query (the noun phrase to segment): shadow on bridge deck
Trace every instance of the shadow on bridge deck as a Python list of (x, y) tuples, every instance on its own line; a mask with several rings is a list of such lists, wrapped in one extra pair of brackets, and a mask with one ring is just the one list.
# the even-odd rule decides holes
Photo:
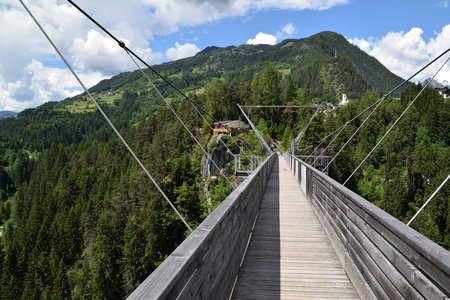
[(257, 221), (252, 236), (233, 294), (231, 299), (315, 299), (319, 298), (342, 299), (359, 299), (352, 286), (337, 256), (310, 205), (283, 159), (279, 159), (274, 164), (268, 186), (263, 198)]

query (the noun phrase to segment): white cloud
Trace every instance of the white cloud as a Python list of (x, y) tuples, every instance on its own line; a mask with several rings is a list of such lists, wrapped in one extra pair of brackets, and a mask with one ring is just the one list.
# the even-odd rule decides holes
[[(122, 1), (96, 0), (80, 0), (76, 3), (90, 14), (119, 38), (127, 40), (127, 45), (141, 55), (151, 64), (160, 62), (164, 56), (160, 53), (154, 53), (149, 42), (155, 36), (173, 33), (181, 26), (193, 26), (228, 17), (245, 16), (249, 11), (264, 9), (288, 9), (299, 10), (308, 9), (321, 10), (348, 3), (349, 0), (222, 0), (134, 0), (124, 5)], [(18, 1), (14, 0), (2, 0), (0, 7), (0, 40), (5, 41), (0, 48), (0, 85), (4, 90), (0, 94), (0, 110), (6, 107), (17, 110), (30, 105), (38, 105), (50, 98), (54, 101), (57, 95), (67, 95), (73, 88), (64, 84), (50, 85), (60, 91), (45, 92), (29, 85), (44, 78), (33, 78), (45, 70), (58, 72), (56, 68), (51, 68), (59, 59)], [(99, 34), (93, 25), (71, 5), (59, 0), (37, 0), (33, 1), (25, 1), (60, 49), (82, 74), (99, 74), (90, 78), (100, 78), (133, 68), (119, 48), (105, 36)], [(195, 47), (185, 44), (168, 51), (177, 58), (193, 54)], [(38, 62), (42, 63), (41, 71), (30, 74), (29, 66)]]
[(448, 8), (449, 4), (450, 1), (448, 0), (444, 0), (440, 2), (440, 5), (445, 8)]
[(282, 33), (287, 35), (290, 36), (296, 33), (296, 29), (294, 25), (292, 24), (294, 23), (289, 23), (285, 25), (282, 30)]
[[(76, 66), (81, 69), (86, 70), (95, 70), (106, 75), (114, 75), (120, 72), (136, 69), (135, 65), (128, 55), (124, 52), (122, 48), (118, 47), (116, 42), (111, 39), (104, 36), (95, 30), (90, 30), (87, 35), (86, 39), (80, 38), (75, 38), (69, 52), (71, 55)], [(124, 39), (123, 42), (141, 57), (149, 64), (154, 64), (160, 62), (162, 58), (162, 53), (153, 53), (150, 48), (144, 49), (133, 47), (132, 43)]]
[(254, 6), (258, 8), (275, 8), (290, 9), (303, 10), (307, 9), (316, 10), (323, 10), (328, 9), (335, 6), (349, 3), (349, 0), (318, 0), (314, 1), (308, 0), (260, 0), (258, 1), (242, 1), (247, 3), (250, 2)]
[[(49, 101), (56, 101), (79, 94), (82, 90), (79, 84), (67, 68), (46, 67), (40, 62), (36, 60), (32, 60), (30, 64), (26, 66), (23, 71), (24, 75), (21, 79), (14, 82), (8, 82), (0, 77), (0, 109), (20, 111), (28, 107), (33, 107)], [(105, 78), (101, 73), (97, 72), (88, 73), (84, 72), (79, 72), (79, 76), (86, 86), (91, 86)]]
[(292, 35), (296, 34), (296, 29), (293, 23), (288, 23), (283, 27), (281, 31), (277, 32), (276, 37), (278, 41), (279, 41), (292, 37)]
[(259, 32), (255, 37), (256, 38), (250, 39), (247, 41), (247, 45), (248, 44), (254, 45), (263, 44), (275, 45), (277, 40), (277, 36), (276, 38), (274, 35), (262, 33), (263, 32)]
[(195, 44), (187, 43), (181, 45), (177, 42), (176, 41), (175, 47), (169, 48), (166, 52), (166, 56), (171, 60), (177, 60), (193, 56), (199, 52), (200, 50)]
[(173, 0), (169, 1), (165, 0), (148, 0), (153, 12), (151, 17), (152, 21), (152, 25), (160, 30), (157, 34), (171, 32), (175, 31), (180, 25), (196, 25), (226, 17), (242, 16), (251, 10), (268, 9), (282, 9), (303, 10), (307, 9), (316, 10), (321, 10), (328, 9), (335, 6), (349, 3), (349, 0), (248, 0)]
[[(413, 28), (407, 32), (390, 32), (380, 38), (371, 37), (367, 39), (354, 38), (348, 40), (364, 51), (376, 58), (389, 69), (396, 74), (404, 78), (408, 78), (427, 63), (450, 47), (450, 24), (443, 27), (441, 32), (437, 33), (435, 38), (425, 41), (423, 37), (423, 30), (417, 27)], [(442, 59), (413, 79), (422, 81), (432, 76), (444, 62)], [(450, 68), (448, 63), (437, 76), (438, 81), (450, 80)]]

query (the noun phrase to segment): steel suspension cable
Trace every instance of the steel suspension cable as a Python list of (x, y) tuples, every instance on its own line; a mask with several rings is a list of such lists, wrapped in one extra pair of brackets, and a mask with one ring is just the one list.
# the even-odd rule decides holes
[(201, 144), (192, 132), (181, 118), (176, 112), (174, 108), (172, 106), (162, 94), (156, 86), (150, 79), (131, 54), (127, 51), (126, 51), (129, 56), (135, 64), (155, 90), (161, 98), (166, 104), (169, 108), (193, 139), (200, 147), (209, 160), (210, 160), (220, 173), (229, 184), (232, 188), (232, 184), (223, 172), (214, 161), (207, 151), (206, 150)]
[(450, 178), (450, 175), (447, 176), (447, 177), (441, 184), (433, 193), (429, 198), (416, 213), (409, 221), (407, 224), (407, 226), (411, 226), (410, 225), (415, 219), (429, 203), (440, 190), (447, 182)]
[(323, 104), (322, 103), (318, 106), (317, 106), (316, 110), (310, 118), (309, 122), (307, 124), (301, 131), (294, 140), (294, 144), (295, 148), (292, 149), (293, 153), (297, 148), (298, 151), (298, 148), (299, 144), (303, 137), (305, 133), (320, 110)]
[[(346, 127), (348, 124), (347, 122), (344, 127), (343, 125), (340, 130), (327, 146), (321, 152), (315, 159), (312, 164), (313, 166), (316, 162), (330, 146), (337, 138)], [(318, 147), (320, 147), (321, 144), (319, 144), (319, 146), (315, 149), (316, 151)]]
[(446, 53), (450, 51), (450, 47), (448, 49), (427, 64), (418, 71), (398, 85), (380, 99), (379, 102), (373, 110), (366, 118), (363, 122), (356, 130), (341, 148), (338, 152), (330, 161), (326, 167), (327, 169), (329, 166), (342, 151), (366, 122), (370, 117), (377, 109), (384, 100), (393, 93), (408, 82), (410, 80), (420, 73), (429, 66), (445, 55)]
[[(404, 80), (390, 91), (387, 93), (376, 102), (361, 113), (362, 114), (374, 105), (376, 104), (376, 106), (372, 112), (370, 114), (364, 121), (356, 130), (356, 131), (347, 141), (341, 148), (335, 156), (330, 161), (326, 167), (329, 167), (330, 165), (334, 160), (351, 140), (355, 135), (355, 134), (364, 124), (381, 103), (382, 102), (393, 93), (403, 86), (408, 82), (419, 74), (443, 56), (448, 52), (450, 51), (450, 47), (448, 49), (435, 58), (424, 66), (419, 70), (408, 78)], [(352, 122), (355, 118), (356, 120), (356, 117), (352, 119)]]
[(344, 185), (347, 183), (356, 172), (364, 163), (368, 158), (375, 150), (381, 143), (384, 139), (391, 131), (397, 124), (404, 115), (415, 102), (436, 76), (448, 62), (450, 59), (450, 55), (443, 64), (438, 70), (420, 91), (417, 95), (409, 104), (402, 113), (395, 121), (386, 132), (382, 137), (372, 149), (361, 162), (354, 170), (351, 174), (346, 180), (343, 184)]
[[(365, 109), (359, 113), (354, 117), (350, 120), (345, 123), (334, 131), (322, 139), (319, 144), (313, 151), (310, 155), (311, 156), (315, 153), (317, 149), (321, 146), (324, 141), (335, 134), (337, 131), (338, 133), (337, 135), (334, 139), (333, 137), (333, 141), (328, 144), (327, 148), (324, 149), (320, 155), (322, 155), (324, 151), (328, 149), (331, 145), (334, 140), (338, 137), (348, 124), (352, 122), (358, 118), (363, 114), (379, 103), (382, 99), (383, 98), (380, 98)], [(309, 158), (308, 156), (307, 160)]]
[(298, 149), (298, 151), (299, 155), (303, 154), (306, 150), (313, 148), (313, 146), (311, 145), (304, 148), (300, 149)]
[(192, 229), (181, 214), (172, 203), (164, 192), (157, 183), (126, 141), (103, 110), (96, 99), (90, 93), (86, 87), (72, 67), (65, 58), (61, 51), (57, 47), (26, 5), (22, 0), (19, 0), (22, 5), (36, 24), (68, 68), (76, 79), (83, 89), (94, 103), (97, 108), (103, 117), (107, 122), (119, 139), (124, 145), (129, 152), (147, 176), (152, 182), (159, 192), (178, 216), (184, 224), (189, 231), (192, 232)]
[(399, 84), (389, 92), (382, 97), (379, 101), (377, 105), (369, 115), (364, 121), (356, 130), (354, 134), (350, 137), (344, 145), (328, 164), (326, 167), (328, 168), (329, 166), (355, 135), (355, 134), (370, 117), (376, 109), (380, 106), (381, 102), (382, 102), (393, 93), (419, 74), (424, 70), (446, 54), (446, 53), (450, 51), (450, 48), (449, 48), (443, 52), (438, 56), (424, 66), (418, 71), (412, 75), (407, 79), (406, 79), (401, 83)]
[[(118, 45), (126, 51), (128, 55), (133, 56), (137, 59), (176, 91), (192, 105), (197, 112), (207, 123), (211, 130), (213, 130), (211, 126), (204, 116), (204, 115), (208, 115), (213, 121), (218, 121), (206, 111), (200, 108), (183, 92), (178, 88), (166, 77), (159, 72), (154, 68), (147, 63), (142, 58), (129, 48), (127, 47), (125, 43), (117, 38), (109, 31), (103, 26), (99, 23), (91, 16), (80, 7), (71, 0), (67, 0), (71, 4), (91, 21), (96, 25), (109, 36), (118, 43)], [(248, 157), (233, 137), (231, 137), (232, 140), (248, 160)], [(228, 150), (230, 149), (224, 144)]]
[[(117, 42), (119, 46), (125, 50), (137, 59), (153, 72), (171, 87), (175, 90), (182, 96), (189, 101), (191, 101), (188, 96), (184, 93), (178, 88), (169, 80), (149, 64), (133, 51), (126, 46), (124, 42), (120, 40), (116, 37), (109, 31), (86, 12), (80, 7), (71, 0), (66, 0), (71, 4), (97, 26), (115, 41)], [(210, 117), (215, 119), (212, 116)]]
[(359, 131), (368, 120), (375, 112), (378, 108), (384, 101), (387, 97), (385, 96), (383, 96), (376, 106), (373, 109), (360, 125), (352, 134), (344, 144), (339, 150), (328, 163), (325, 169), (329, 167), (332, 162), (336, 159), (346, 146), (350, 143), (353, 138)]
[(308, 159), (312, 156), (313, 156), (317, 149), (322, 145), (325, 140), (332, 136), (342, 128), (345, 126), (341, 126), (336, 130), (326, 136), (320, 140), (319, 139), (319, 144), (314, 149), (313, 145), (311, 145), (308, 147), (303, 149), (303, 150), (307, 150), (308, 149), (313, 148), (313, 151), (308, 155), (306, 159)]
[[(231, 131), (226, 128), (225, 129), (226, 131), (230, 133), (230, 137), (235, 144), (239, 149), (242, 154), (249, 160), (251, 159), (246, 155), (244, 151), (233, 137), (232, 138)], [(192, 106), (208, 125), (211, 130), (213, 130), (212, 126), (210, 125), (208, 121), (204, 116), (198, 109), (195, 105), (192, 105)], [(227, 145), (223, 142), (223, 144), (230, 153), (232, 153), (232, 152)], [(192, 102), (190, 103), (192, 104)], [(219, 123), (220, 125), (220, 122)]]

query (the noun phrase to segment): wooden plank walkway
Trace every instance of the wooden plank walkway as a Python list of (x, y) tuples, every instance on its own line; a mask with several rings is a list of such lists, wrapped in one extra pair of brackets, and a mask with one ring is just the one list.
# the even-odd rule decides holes
[(324, 231), (313, 211), (309, 202), (304, 195), (284, 160), (280, 157), (274, 165), (266, 192), (263, 198), (257, 222), (233, 293), (232, 299), (359, 299)]

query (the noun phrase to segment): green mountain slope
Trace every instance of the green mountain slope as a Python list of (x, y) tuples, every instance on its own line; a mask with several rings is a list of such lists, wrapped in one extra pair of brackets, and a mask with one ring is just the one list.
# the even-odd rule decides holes
[[(0, 119), (0, 299), (122, 299), (132, 291), (183, 241), (187, 233), (181, 222), (145, 176), (86, 97), (81, 95), (59, 102), (52, 102), (19, 113), (16, 118)], [(349, 43), (339, 34), (324, 32), (306, 39), (285, 41), (274, 46), (209, 47), (193, 57), (155, 67), (181, 89), (190, 95), (191, 100), (216, 119), (227, 120), (241, 118), (235, 104), (273, 104), (336, 101), (344, 89), (353, 101), (337, 110), (318, 113), (305, 134), (299, 148), (306, 148), (351, 119), (402, 80), (391, 73), (376, 60)], [(206, 156), (139, 72), (120, 73), (90, 89), (113, 122), (164, 191), (194, 229), (231, 190), (224, 179), (202, 176)], [(448, 173), (450, 103), (429, 88), (421, 96), (397, 127), (347, 186), (399, 219), (407, 222)], [(420, 87), (411, 85), (399, 98), (388, 98), (330, 168), (330, 175), (341, 183), (419, 92)], [(279, 110), (249, 109), (251, 118), (267, 139), (286, 147), (308, 122), (312, 114), (311, 108), (288, 108)], [(450, 221), (449, 188), (441, 192), (412, 226), (446, 248), (450, 250)], [(203, 146), (211, 152), (224, 148), (211, 133), (208, 125), (189, 104), (159, 79), (152, 76), (156, 84)], [(261, 155), (261, 148), (254, 133), (235, 136), (248, 155)], [(360, 123), (354, 122), (349, 125), (329, 149), (334, 156)], [(234, 155), (240, 151), (227, 137), (221, 141), (229, 146)], [(233, 162), (223, 159), (225, 171), (231, 174)]]
[[(312, 97), (322, 97), (324, 101), (336, 102), (340, 94), (344, 90), (352, 97), (359, 97), (369, 88), (380, 94), (385, 93), (403, 80), (392, 73), (378, 61), (347, 41), (343, 36), (332, 32), (322, 32), (308, 38), (296, 40), (286, 40), (274, 46), (264, 45), (243, 45), (238, 47), (232, 46), (224, 48), (214, 47), (209, 47), (192, 57), (156, 66), (155, 69), (166, 75), (177, 87), (187, 91), (195, 91), (205, 86), (214, 79), (228, 80), (233, 82), (250, 81), (256, 73), (270, 65), (285, 75), (290, 74), (295, 85), (304, 90)], [(103, 92), (120, 89), (127, 85), (138, 89), (145, 86), (138, 71), (129, 73), (124, 73), (107, 80), (102, 81), (90, 90), (97, 92)], [(175, 96), (173, 90), (167, 90), (167, 85), (162, 84), (160, 89), (165, 90), (168, 95)], [(162, 83), (157, 78), (155, 82)]]

